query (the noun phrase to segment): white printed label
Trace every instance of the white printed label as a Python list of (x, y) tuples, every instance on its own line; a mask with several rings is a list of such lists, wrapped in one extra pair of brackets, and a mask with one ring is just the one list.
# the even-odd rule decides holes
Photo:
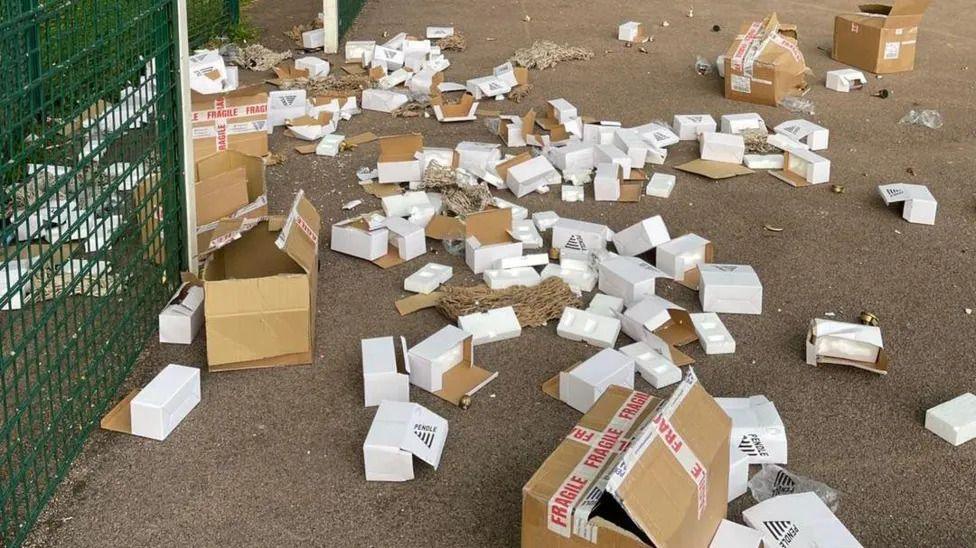
[(900, 54), (901, 42), (886, 42), (885, 44), (884, 59), (887, 60), (898, 59)]
[(751, 79), (747, 76), (735, 75), (734, 73), (731, 77), (731, 89), (736, 92), (740, 93), (749, 94), (751, 93)]

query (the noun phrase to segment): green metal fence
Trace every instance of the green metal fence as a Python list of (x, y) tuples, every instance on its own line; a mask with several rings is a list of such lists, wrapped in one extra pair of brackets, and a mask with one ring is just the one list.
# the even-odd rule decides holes
[(226, 32), (229, 27), (238, 23), (240, 11), (239, 0), (187, 0), (189, 41), (192, 48), (201, 45), (208, 40)]
[(339, 37), (343, 36), (355, 20), (359, 13), (365, 5), (366, 0), (339, 0), (338, 11), (339, 9)]
[[(155, 328), (157, 312), (175, 290), (184, 261), (181, 144), (176, 38), (176, 0), (2, 0), (0, 8), (0, 302), (0, 546), (20, 545), (90, 432), (119, 395), (118, 391)], [(236, 20), (236, 0), (192, 0), (196, 41)]]

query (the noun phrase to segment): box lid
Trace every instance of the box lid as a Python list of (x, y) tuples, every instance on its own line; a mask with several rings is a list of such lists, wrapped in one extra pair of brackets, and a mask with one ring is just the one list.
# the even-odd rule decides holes
[(321, 223), (319, 214), (315, 208), (304, 196), (304, 191), (300, 189), (295, 198), (290, 212), (275, 242), (276, 246), (287, 254), (308, 273), (316, 272), (318, 267), (318, 240)]
[(466, 219), (465, 229), (466, 233), (465, 238), (475, 237), (481, 246), (508, 243), (513, 241), (508, 232), (511, 228), (511, 209), (494, 209), (470, 215)]
[(385, 162), (406, 161), (413, 160), (415, 153), (422, 150), (423, 146), (423, 136), (419, 133), (391, 136), (379, 138), (379, 144), (380, 152), (378, 162)]

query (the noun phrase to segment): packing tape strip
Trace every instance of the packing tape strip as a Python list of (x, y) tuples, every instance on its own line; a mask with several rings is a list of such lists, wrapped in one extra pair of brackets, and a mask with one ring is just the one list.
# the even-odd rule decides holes
[(772, 35), (772, 42), (787, 50), (797, 62), (804, 63), (804, 58), (802, 53), (796, 44), (777, 32)]

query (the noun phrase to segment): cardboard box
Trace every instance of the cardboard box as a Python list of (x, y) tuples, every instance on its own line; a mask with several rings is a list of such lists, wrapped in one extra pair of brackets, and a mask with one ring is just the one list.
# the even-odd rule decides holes
[(594, 145), (607, 145), (612, 144), (614, 135), (621, 127), (620, 122), (612, 121), (601, 121), (594, 123), (588, 123), (584, 124), (582, 141)]
[(273, 133), (273, 128), (286, 125), (287, 121), (292, 119), (296, 119), (306, 115), (307, 105), (307, 90), (303, 89), (291, 89), (289, 90), (282, 90), (272, 91), (268, 93), (268, 134)]
[(621, 323), (619, 319), (602, 316), (571, 307), (565, 307), (557, 327), (557, 334), (561, 337), (575, 341), (581, 341), (596, 347), (607, 348), (612, 348), (615, 344), (621, 328)]
[(102, 418), (100, 425), (103, 429), (135, 435), (160, 441), (165, 440), (199, 402), (201, 398), (199, 369), (174, 364), (170, 364), (157, 374), (144, 388), (132, 390), (110, 411)]
[(429, 263), (420, 269), (404, 279), (404, 290), (424, 294), (429, 294), (433, 292), (442, 284), (447, 282), (453, 275), (453, 271), (452, 267), (435, 263)]
[(867, 82), (865, 75), (860, 71), (853, 69), (839, 69), (826, 72), (826, 80), (825, 84), (828, 89), (840, 92), (848, 92), (863, 89)]
[(507, 307), (499, 308), (480, 313), (474, 313), (458, 317), (459, 328), (473, 335), (473, 346), (519, 337), (522, 329), (513, 307)]
[(421, 181), (423, 177), (421, 162), (416, 156), (423, 148), (423, 137), (419, 134), (406, 134), (396, 136), (384, 137), (379, 140), (380, 152), (377, 165), (379, 183), (393, 183)]
[(265, 220), (251, 220), (236, 222), (225, 231), (223, 225), (217, 228), (203, 273), (208, 366), (210, 371), (219, 371), (311, 363), (314, 346), (318, 264), (319, 214), (299, 190), (287, 218), (271, 217)]
[(747, 130), (757, 130), (764, 133), (767, 132), (767, 127), (761, 116), (757, 113), (741, 113), (737, 114), (729, 114), (721, 116), (721, 129), (722, 133), (734, 134), (738, 135)]
[(313, 29), (302, 33), (302, 45), (304, 50), (311, 50), (323, 48), (325, 43), (325, 33), (324, 29)]
[(362, 109), (367, 110), (387, 113), (391, 113), (397, 109), (410, 101), (409, 96), (398, 91), (381, 89), (367, 89), (362, 91)]
[[(394, 338), (390, 336), (377, 338), (365, 339), (361, 341), (361, 346), (364, 388), (364, 407), (378, 406), (384, 401), (409, 402), (409, 375), (399, 372), (398, 368)], [(404, 362), (406, 365), (406, 341), (402, 336), (400, 339)]]
[(534, 268), (528, 267), (516, 267), (514, 268), (484, 270), (483, 279), (486, 285), (491, 289), (498, 290), (516, 286), (534, 287), (540, 283), (542, 279), (539, 274)]
[(690, 318), (700, 342), (706, 354), (710, 355), (717, 354), (730, 354), (735, 352), (735, 341), (717, 314), (710, 312), (702, 313), (690, 314)]
[(642, 221), (616, 233), (613, 237), (614, 244), (618, 253), (627, 256), (636, 256), (646, 252), (671, 239), (666, 226), (661, 216), (657, 215)]
[(780, 171), (773, 171), (769, 174), (795, 187), (801, 187), (829, 182), (831, 165), (830, 160), (807, 150), (800, 148), (784, 150), (784, 169)]
[(618, 40), (634, 43), (644, 43), (648, 41), (649, 37), (642, 23), (631, 21), (620, 25), (618, 29)]
[(656, 278), (667, 277), (665, 273), (646, 262), (636, 257), (617, 257), (601, 261), (598, 268), (599, 274), (599, 290), (613, 296), (622, 298), (626, 306), (630, 306), (638, 302), (648, 295), (654, 294)]
[(618, 314), (622, 313), (624, 306), (624, 302), (622, 298), (617, 297), (601, 293), (597, 293), (591, 300), (585, 312), (611, 318), (617, 318)]
[(631, 129), (654, 148), (663, 150), (670, 146), (680, 142), (680, 136), (669, 127), (662, 123), (654, 122), (631, 128)]
[(743, 511), (743, 520), (751, 527), (762, 533), (764, 546), (819, 546), (835, 548), (862, 548), (862, 546), (844, 526), (824, 502), (813, 491), (798, 494), (782, 495), (768, 499)]
[(699, 266), (700, 275), (699, 290), (699, 297), (703, 311), (708, 312), (743, 314), (762, 314), (762, 285), (754, 269), (747, 265), (703, 264)]
[(596, 172), (593, 179), (594, 200), (598, 201), (618, 201), (621, 196), (622, 173), (619, 165), (610, 163), (601, 163), (596, 166)]
[(647, 184), (645, 194), (649, 196), (653, 196), (663, 198), (668, 198), (676, 185), (676, 177), (670, 174), (654, 173)]
[(726, 53), (725, 80), (725, 98), (776, 107), (785, 97), (799, 95), (807, 89), (805, 74), (807, 69), (803, 55), (798, 45), (796, 25), (781, 24), (774, 13), (762, 21), (744, 25)]
[(196, 162), (196, 182), (194, 186), (197, 202), (197, 225), (198, 247), (201, 251), (207, 248), (217, 221), (226, 218), (257, 218), (267, 215), (267, 196), (265, 174), (265, 165), (262, 159), (235, 151), (222, 151)]
[(331, 68), (331, 66), (328, 61), (317, 57), (307, 56), (295, 60), (295, 69), (300, 70), (306, 70), (310, 79), (319, 79), (328, 76)]
[(938, 204), (936, 200), (927, 187), (923, 185), (907, 184), (901, 183), (897, 184), (879, 185), (878, 189), (885, 204), (902, 203), (902, 215), (905, 220), (911, 223), (930, 225), (934, 225)]
[(749, 469), (749, 455), (746, 454), (734, 444), (730, 444), (729, 488), (728, 501), (730, 502), (743, 495), (748, 491)]
[(204, 290), (200, 286), (185, 282), (180, 287), (176, 293), (159, 315), (159, 339), (160, 343), (185, 344), (190, 344), (203, 323), (204, 309), (203, 310)]
[(523, 244), (514, 240), (509, 233), (512, 223), (510, 209), (495, 209), (472, 214), (467, 217), (465, 227), (465, 262), (475, 274), (480, 274), (489, 268), (501, 258), (522, 256), (523, 250)]
[(620, 348), (622, 353), (634, 358), (637, 371), (643, 379), (658, 389), (680, 382), (682, 374), (678, 366), (667, 356), (645, 342), (640, 341)]
[(708, 548), (762, 548), (763, 538), (762, 533), (754, 529), (723, 519), (716, 533)]
[(502, 96), (509, 93), (513, 88), (497, 77), (492, 75), (470, 79), (466, 81), (465, 88), (468, 92), (472, 94), (476, 100), (480, 100), (484, 98), (493, 98), (497, 96)]
[(431, 98), (431, 102), (437, 121), (445, 123), (450, 122), (471, 121), (477, 119), (475, 113), (479, 104), (470, 93), (466, 93), (455, 103), (445, 103), (441, 95), (437, 95)]
[(265, 156), (268, 152), (268, 94), (251, 87), (215, 95), (192, 94), (192, 133), (194, 156), (198, 161), (218, 152), (233, 150), (257, 157)]
[(334, 251), (367, 260), (372, 261), (384, 256), (388, 252), (389, 242), (389, 232), (385, 227), (385, 218), (382, 226), (373, 227), (361, 216), (355, 218), (340, 221), (332, 225), (330, 248)]
[(493, 76), (512, 88), (528, 84), (528, 69), (524, 67), (515, 67), (510, 61), (493, 68)]
[(473, 339), (471, 334), (456, 327), (448, 325), (408, 350), (408, 367), (411, 383), (455, 405), (461, 405), (461, 400), (471, 396), (496, 377), (498, 373), (485, 370), (473, 363)]
[(832, 58), (836, 61), (878, 74), (885, 74), (909, 71), (914, 69), (919, 26), (931, 0), (895, 0), (892, 5), (873, 4), (859, 6), (859, 13), (838, 14), (835, 19), (832, 52)]
[(827, 149), (829, 144), (829, 130), (819, 125), (804, 119), (798, 119), (785, 122), (776, 126), (773, 130), (778, 134), (784, 135), (799, 142), (806, 144), (809, 150), (816, 151)]
[(730, 443), (748, 456), (750, 464), (772, 463), (777, 464), (786, 464), (788, 456), (788, 444), (784, 425), (773, 403), (763, 395), (746, 398), (716, 398), (716, 402), (732, 420)]
[(684, 345), (697, 340), (688, 312), (681, 307), (656, 295), (648, 295), (636, 304), (627, 308), (620, 317), (623, 332), (636, 342), (646, 342), (650, 343), (654, 340), (652, 335), (659, 337), (671, 345), (678, 346)]
[(966, 393), (927, 410), (925, 417), (925, 428), (934, 433), (954, 446), (958, 446), (976, 438), (976, 394)]
[(380, 404), (372, 423), (363, 446), (365, 475), (367, 481), (406, 481), (414, 478), (413, 457), (417, 457), (431, 466), (436, 470), (439, 464), (448, 433), (448, 421), (416, 403), (385, 401)]
[(698, 382), (692, 371), (664, 404), (643, 393), (611, 385), (522, 489), (522, 546), (598, 547), (705, 546), (712, 538), (726, 512), (729, 421)]
[(318, 117), (304, 116), (287, 120), (288, 133), (290, 136), (307, 141), (317, 141), (335, 132), (338, 126), (339, 117), (333, 113), (323, 112)]
[[(577, 364), (553, 378), (558, 384), (558, 399), (582, 413), (586, 413), (611, 385), (633, 390), (634, 377), (634, 360), (628, 356), (611, 348), (606, 348), (582, 362)], [(552, 379), (546, 384), (551, 386)]]
[(700, 158), (704, 160), (740, 164), (742, 163), (745, 150), (744, 138), (740, 135), (713, 132), (703, 134), (699, 137), (700, 145)]
[[(605, 225), (565, 218), (560, 218), (552, 227), (551, 246), (557, 248), (562, 248), (580, 251), (588, 251), (605, 250), (607, 241), (610, 231)], [(563, 185), (564, 188), (573, 185)]]
[(374, 49), (376, 45), (376, 41), (347, 41), (345, 45), (345, 63), (359, 62), (362, 66), (366, 66), (371, 63)]
[(485, 143), (465, 141), (457, 144), (455, 148), (457, 155), (457, 167), (471, 172), (479, 176), (485, 173), (489, 165), (493, 166), (502, 159), (502, 155), (499, 145), (495, 143)]
[(655, 251), (656, 266), (665, 274), (683, 285), (692, 289), (698, 289), (700, 277), (699, 265), (712, 262), (714, 258), (714, 248), (711, 242), (696, 234), (690, 233), (660, 244)]
[(672, 124), (673, 130), (677, 133), (680, 140), (685, 141), (697, 140), (701, 134), (717, 131), (717, 124), (715, 120), (711, 115), (705, 114), (699, 114), (695, 115), (675, 115)]
[(851, 366), (886, 375), (890, 359), (884, 350), (880, 327), (821, 319), (813, 319), (806, 337), (806, 363), (815, 366), (826, 363)]

